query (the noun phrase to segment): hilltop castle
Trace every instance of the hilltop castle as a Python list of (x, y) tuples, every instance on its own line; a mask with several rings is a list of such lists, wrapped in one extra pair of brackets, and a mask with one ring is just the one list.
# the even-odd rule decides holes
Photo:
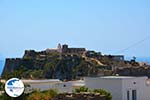
[(65, 53), (75, 53), (82, 54), (87, 50), (84, 48), (69, 48), (67, 44), (62, 45), (59, 43), (57, 47), (58, 48), (50, 48), (46, 49), (46, 53), (54, 52)]

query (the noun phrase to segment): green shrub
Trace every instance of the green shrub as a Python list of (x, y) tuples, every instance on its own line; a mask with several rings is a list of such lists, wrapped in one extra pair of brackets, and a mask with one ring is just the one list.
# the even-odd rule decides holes
[(76, 94), (77, 93), (84, 92), (88, 92), (89, 89), (87, 87), (83, 86), (83, 87), (78, 88), (80, 89), (75, 89)]
[(105, 95), (107, 98), (107, 100), (112, 100), (112, 96), (111, 93), (105, 90), (101, 89), (94, 89), (93, 92), (96, 93), (100, 93), (100, 95)]
[(56, 90), (50, 89), (48, 90), (42, 92), (42, 93), (51, 95), (52, 99), (53, 98), (58, 95), (58, 92)]
[(77, 89), (75, 89), (76, 94), (77, 93), (84, 92), (90, 92), (99, 93), (101, 95), (105, 95), (106, 96), (106, 100), (112, 100), (112, 96), (111, 93), (105, 90), (101, 89), (97, 89), (91, 90), (84, 86), (82, 87), (81, 87)]
[(27, 100), (51, 100), (57, 95), (57, 91), (51, 89), (49, 90), (43, 91), (41, 92), (40, 90), (36, 90), (31, 93), (27, 98)]

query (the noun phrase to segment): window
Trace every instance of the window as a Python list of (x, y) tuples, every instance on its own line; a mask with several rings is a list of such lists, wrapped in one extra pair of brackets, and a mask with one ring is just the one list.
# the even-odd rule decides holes
[(136, 84), (136, 82), (133, 82), (133, 84)]
[(136, 90), (132, 90), (132, 100), (137, 100), (137, 91)]
[(127, 100), (130, 100), (130, 91), (128, 89), (127, 94)]

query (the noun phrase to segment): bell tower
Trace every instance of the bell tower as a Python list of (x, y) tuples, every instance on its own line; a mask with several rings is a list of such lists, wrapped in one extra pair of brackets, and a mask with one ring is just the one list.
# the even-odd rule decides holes
[(60, 52), (61, 53), (62, 52), (62, 48), (60, 42), (57, 47), (59, 53)]

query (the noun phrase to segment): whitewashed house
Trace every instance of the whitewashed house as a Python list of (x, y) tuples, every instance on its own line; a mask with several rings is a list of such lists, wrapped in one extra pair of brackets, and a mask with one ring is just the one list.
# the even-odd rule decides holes
[(104, 89), (111, 92), (113, 98), (111, 99), (114, 100), (150, 100), (150, 81), (146, 78), (148, 77), (134, 77), (118, 76), (108, 76), (104, 77), (85, 77), (84, 79), (85, 83), (86, 84), (84, 85), (90, 89), (100, 89), (98, 88)]
[(50, 89), (52, 89), (54, 84), (61, 82), (59, 79), (49, 79), (47, 80), (22, 80), (25, 85), (30, 85), (30, 88), (33, 89), (38, 89), (42, 91)]
[(136, 77), (118, 76), (107, 76), (105, 77), (85, 77), (84, 80), (69, 81), (65, 82), (61, 81), (57, 79), (43, 80), (21, 80), (25, 83), (23, 84), (28, 84), (34, 89), (40, 89), (41, 91), (51, 89), (56, 89), (59, 93), (66, 92), (72, 92), (77, 88), (82, 87), (80, 86), (85, 86), (89, 88), (90, 89), (103, 89), (108, 91), (111, 92), (113, 98), (111, 99), (114, 100), (150, 100), (150, 80), (146, 77)]
[(66, 82), (61, 81), (58, 79), (49, 79), (47, 80), (22, 80), (24, 84), (26, 84), (30, 85), (30, 89), (38, 89), (42, 91), (50, 89), (54, 89), (58, 91), (59, 93), (68, 92), (73, 92), (75, 89), (85, 85), (83, 80), (68, 81)]
[(53, 85), (53, 89), (55, 89), (60, 93), (67, 92), (71, 93), (72, 92), (77, 88), (79, 88), (83, 86), (85, 86), (84, 81), (82, 80), (78, 80), (74, 81), (62, 82), (57, 83)]

